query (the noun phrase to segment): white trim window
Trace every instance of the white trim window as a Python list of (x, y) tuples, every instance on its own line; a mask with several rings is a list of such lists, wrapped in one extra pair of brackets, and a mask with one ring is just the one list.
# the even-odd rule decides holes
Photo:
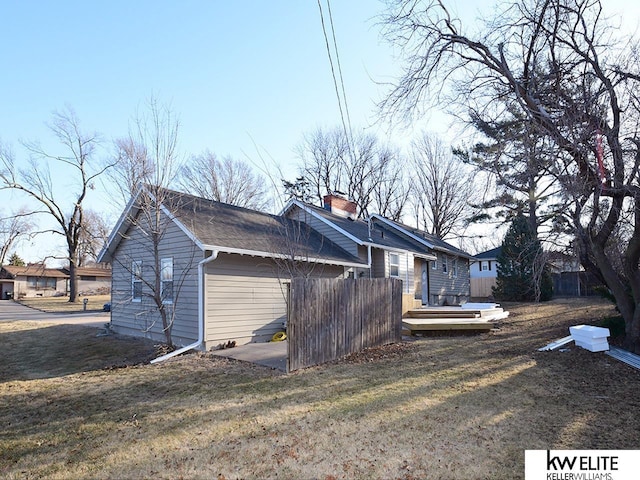
[(444, 256), (442, 260), (442, 269), (443, 273), (448, 273), (448, 260), (446, 256)]
[(432, 268), (433, 270), (437, 270), (438, 269), (437, 254), (434, 256), (436, 257), (434, 261), (432, 263)]
[(481, 261), (481, 271), (488, 271), (489, 269), (489, 262), (487, 261)]
[(400, 262), (400, 258), (399, 254), (395, 253), (389, 253), (388, 257), (389, 259), (389, 273), (390, 277), (399, 277), (400, 275), (399, 268)]
[(161, 270), (160, 274), (161, 280), (161, 296), (163, 303), (169, 304), (173, 302), (174, 297), (173, 286), (173, 258), (161, 258)]
[(452, 261), (452, 274), (454, 278), (457, 278), (458, 274), (458, 264), (457, 259), (454, 258)]
[(131, 267), (132, 297), (132, 302), (141, 302), (142, 298), (142, 271), (143, 261), (132, 261)]

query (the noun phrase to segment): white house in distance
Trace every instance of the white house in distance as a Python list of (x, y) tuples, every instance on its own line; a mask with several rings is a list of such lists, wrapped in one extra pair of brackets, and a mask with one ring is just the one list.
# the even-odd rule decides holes
[(487, 298), (492, 297), (492, 288), (496, 285), (497, 271), (497, 258), (501, 251), (501, 246), (481, 253), (474, 256), (475, 259), (471, 262), (470, 278), (471, 294), (471, 298)]

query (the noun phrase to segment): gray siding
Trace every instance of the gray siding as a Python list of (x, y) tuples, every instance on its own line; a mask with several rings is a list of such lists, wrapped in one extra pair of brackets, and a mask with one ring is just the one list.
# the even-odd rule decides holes
[(376, 248), (372, 248), (372, 254), (371, 252), (372, 260), (372, 265), (371, 269), (373, 278), (386, 278), (386, 266), (385, 251), (381, 249)]
[[(229, 341), (234, 341), (238, 344), (260, 341), (268, 341), (276, 333), (282, 330), (287, 314), (286, 307), (289, 279), (278, 267), (277, 263), (270, 259), (220, 253), (217, 259), (206, 265), (206, 287), (205, 300), (206, 310), (205, 333), (206, 349), (211, 349)], [(317, 277), (339, 278), (343, 276), (344, 267), (316, 265), (312, 276)]]
[[(111, 316), (113, 327), (117, 332), (129, 335), (145, 337), (160, 341), (165, 341), (161, 319), (150, 297), (151, 290), (143, 284), (143, 295), (141, 301), (132, 301), (132, 283), (131, 262), (136, 261), (143, 261), (143, 278), (151, 280), (154, 274), (154, 257), (151, 243), (138, 227), (133, 226), (121, 241), (112, 263), (112, 305)], [(172, 333), (173, 343), (183, 346), (196, 341), (198, 336), (198, 312), (197, 265), (204, 255), (181, 229), (172, 222), (169, 223), (160, 248), (160, 258), (173, 258), (174, 302), (172, 306), (175, 315)]]
[[(437, 252), (437, 270), (432, 269), (433, 262), (430, 262), (428, 271), (429, 277), (429, 290), (430, 294), (429, 303), (433, 305), (448, 303), (449, 304), (458, 304), (469, 299), (470, 293), (470, 282), (469, 261), (464, 258), (447, 255)], [(452, 263), (455, 259), (457, 262), (457, 275), (454, 275)], [(446, 256), (448, 271), (443, 273), (443, 261)]]
[(295, 205), (294, 208), (288, 213), (288, 217), (310, 225), (315, 230), (348, 252), (355, 256), (357, 256), (366, 263), (367, 259), (366, 252), (363, 258), (358, 248), (358, 244), (337, 231), (312, 215), (302, 210)]

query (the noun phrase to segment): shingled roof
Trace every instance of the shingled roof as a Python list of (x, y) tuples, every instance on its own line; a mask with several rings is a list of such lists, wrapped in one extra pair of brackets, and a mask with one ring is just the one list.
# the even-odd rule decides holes
[(334, 214), (324, 208), (300, 202), (295, 202), (300, 206), (309, 210), (365, 244), (371, 244), (384, 248), (407, 250), (416, 253), (425, 253), (425, 243), (433, 250), (471, 259), (475, 258), (436, 236), (378, 215), (372, 215), (372, 222), (371, 227), (368, 221), (358, 219), (354, 220)]
[(68, 276), (62, 269), (54, 268), (47, 268), (42, 264), (30, 264), (26, 266), (18, 266), (8, 265), (1, 267), (10, 277), (14, 279), (19, 276), (43, 277), (54, 278), (68, 278)]
[[(343, 265), (366, 265), (359, 259), (324, 237), (305, 224), (290, 219), (203, 198), (171, 190), (162, 189), (162, 203), (173, 220), (190, 235), (196, 244), (203, 250), (217, 250), (230, 253), (252, 254), (268, 257), (294, 257), (298, 259)], [(111, 245), (112, 241), (119, 241), (114, 237), (107, 247), (110, 252), (115, 251), (115, 245)], [(124, 214), (120, 221), (126, 221)], [(104, 251), (100, 258), (105, 257)]]

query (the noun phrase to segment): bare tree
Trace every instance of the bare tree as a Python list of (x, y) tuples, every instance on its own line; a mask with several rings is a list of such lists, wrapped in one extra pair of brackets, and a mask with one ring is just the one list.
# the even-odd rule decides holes
[(475, 186), (472, 175), (465, 165), (454, 157), (451, 148), (446, 146), (440, 139), (424, 132), (419, 138), (412, 143), (411, 158), (413, 193), (412, 198), (414, 205), (416, 219), (419, 227), (441, 238), (445, 238), (457, 232), (471, 213), (471, 208), (475, 195)]
[[(637, 94), (640, 78), (637, 42), (618, 38), (606, 22), (600, 0), (523, 0), (510, 3), (475, 36), (465, 34), (460, 22), (452, 17), (442, 1), (420, 2), (413, 0), (398, 0), (387, 21), (389, 37), (404, 49), (407, 55), (405, 72), (385, 102), (387, 110), (411, 116), (434, 94), (433, 85), (455, 85), (453, 101), (460, 105), (462, 99), (495, 120), (504, 113), (505, 97), (536, 127), (538, 135), (543, 135), (557, 147), (551, 168), (566, 205), (564, 212), (575, 238), (583, 265), (604, 281), (615, 298), (626, 325), (625, 347), (640, 353), (640, 189), (637, 182), (640, 169), (640, 103)], [(619, 269), (607, 249), (627, 211), (632, 213), (632, 225), (623, 241), (622, 264)]]
[(0, 218), (0, 265), (3, 265), (8, 254), (12, 249), (16, 247), (22, 237), (29, 235), (34, 228), (33, 224), (27, 209), (23, 207), (22, 209), (8, 217)]
[[(34, 210), (31, 214), (45, 214), (54, 220), (56, 227), (49, 231), (65, 238), (70, 275), (69, 286), (69, 302), (75, 302), (77, 298), (77, 279), (76, 268), (81, 235), (84, 224), (84, 203), (90, 190), (94, 188), (94, 182), (109, 166), (96, 167), (94, 157), (100, 139), (96, 133), (86, 133), (80, 129), (80, 124), (73, 110), (69, 109), (54, 113), (52, 122), (49, 126), (50, 130), (67, 151), (65, 155), (55, 155), (47, 152), (36, 142), (22, 144), (30, 155), (30, 160), (26, 162), (30, 167), (18, 170), (12, 151), (6, 148), (0, 148), (0, 159), (2, 166), (0, 173), (1, 189), (13, 189), (21, 192), (41, 206), (40, 210)], [(56, 168), (65, 170), (73, 181), (74, 187), (65, 188), (64, 192), (56, 191), (50, 172), (50, 165), (56, 165)]]
[[(128, 148), (118, 148), (120, 162), (115, 169), (123, 176), (128, 165), (135, 169), (135, 174), (127, 178), (139, 182), (132, 193), (132, 215), (126, 219), (131, 226), (130, 231), (124, 234), (126, 238), (135, 238), (134, 242), (127, 243), (130, 247), (114, 258), (114, 275), (122, 274), (131, 276), (133, 284), (140, 286), (131, 295), (139, 295), (140, 308), (137, 314), (143, 330), (150, 331), (160, 323), (167, 345), (173, 346), (172, 332), (183, 287), (191, 272), (196, 253), (195, 246), (189, 251), (176, 251), (167, 238), (172, 226), (172, 217), (179, 217), (180, 208), (184, 208), (180, 194), (167, 188), (176, 176), (182, 162), (182, 156), (178, 148), (179, 123), (171, 109), (158, 103), (155, 99), (150, 99), (147, 111), (138, 113), (127, 139), (118, 140), (118, 145)], [(127, 303), (132, 299), (125, 294)], [(117, 296), (123, 292), (114, 292)]]
[(95, 211), (86, 209), (84, 213), (84, 222), (80, 233), (79, 244), (77, 252), (77, 266), (80, 267), (86, 266), (88, 262), (96, 261), (100, 252), (107, 240), (110, 232), (110, 228), (102, 215)]
[(179, 183), (183, 190), (207, 199), (256, 210), (266, 210), (270, 205), (266, 182), (260, 175), (254, 172), (250, 165), (245, 162), (227, 156), (220, 159), (213, 153), (208, 150), (199, 155), (192, 156), (188, 162), (179, 169)]
[(135, 125), (127, 137), (119, 138), (114, 141), (114, 153), (112, 158), (107, 160), (114, 165), (105, 174), (105, 190), (118, 193), (117, 197), (112, 194), (112, 198), (120, 209), (124, 207), (140, 185), (153, 176), (155, 167), (148, 157), (147, 148), (141, 137), (140, 132), (136, 132), (139, 125)]
[(373, 135), (359, 134), (349, 138), (341, 127), (329, 130), (318, 129), (311, 134), (306, 135), (297, 149), (301, 162), (300, 175), (309, 185), (319, 203), (321, 203), (324, 196), (329, 193), (342, 193), (357, 204), (359, 219), (375, 212), (394, 219), (400, 219), (408, 193), (408, 188), (403, 175), (398, 150), (384, 145)]

